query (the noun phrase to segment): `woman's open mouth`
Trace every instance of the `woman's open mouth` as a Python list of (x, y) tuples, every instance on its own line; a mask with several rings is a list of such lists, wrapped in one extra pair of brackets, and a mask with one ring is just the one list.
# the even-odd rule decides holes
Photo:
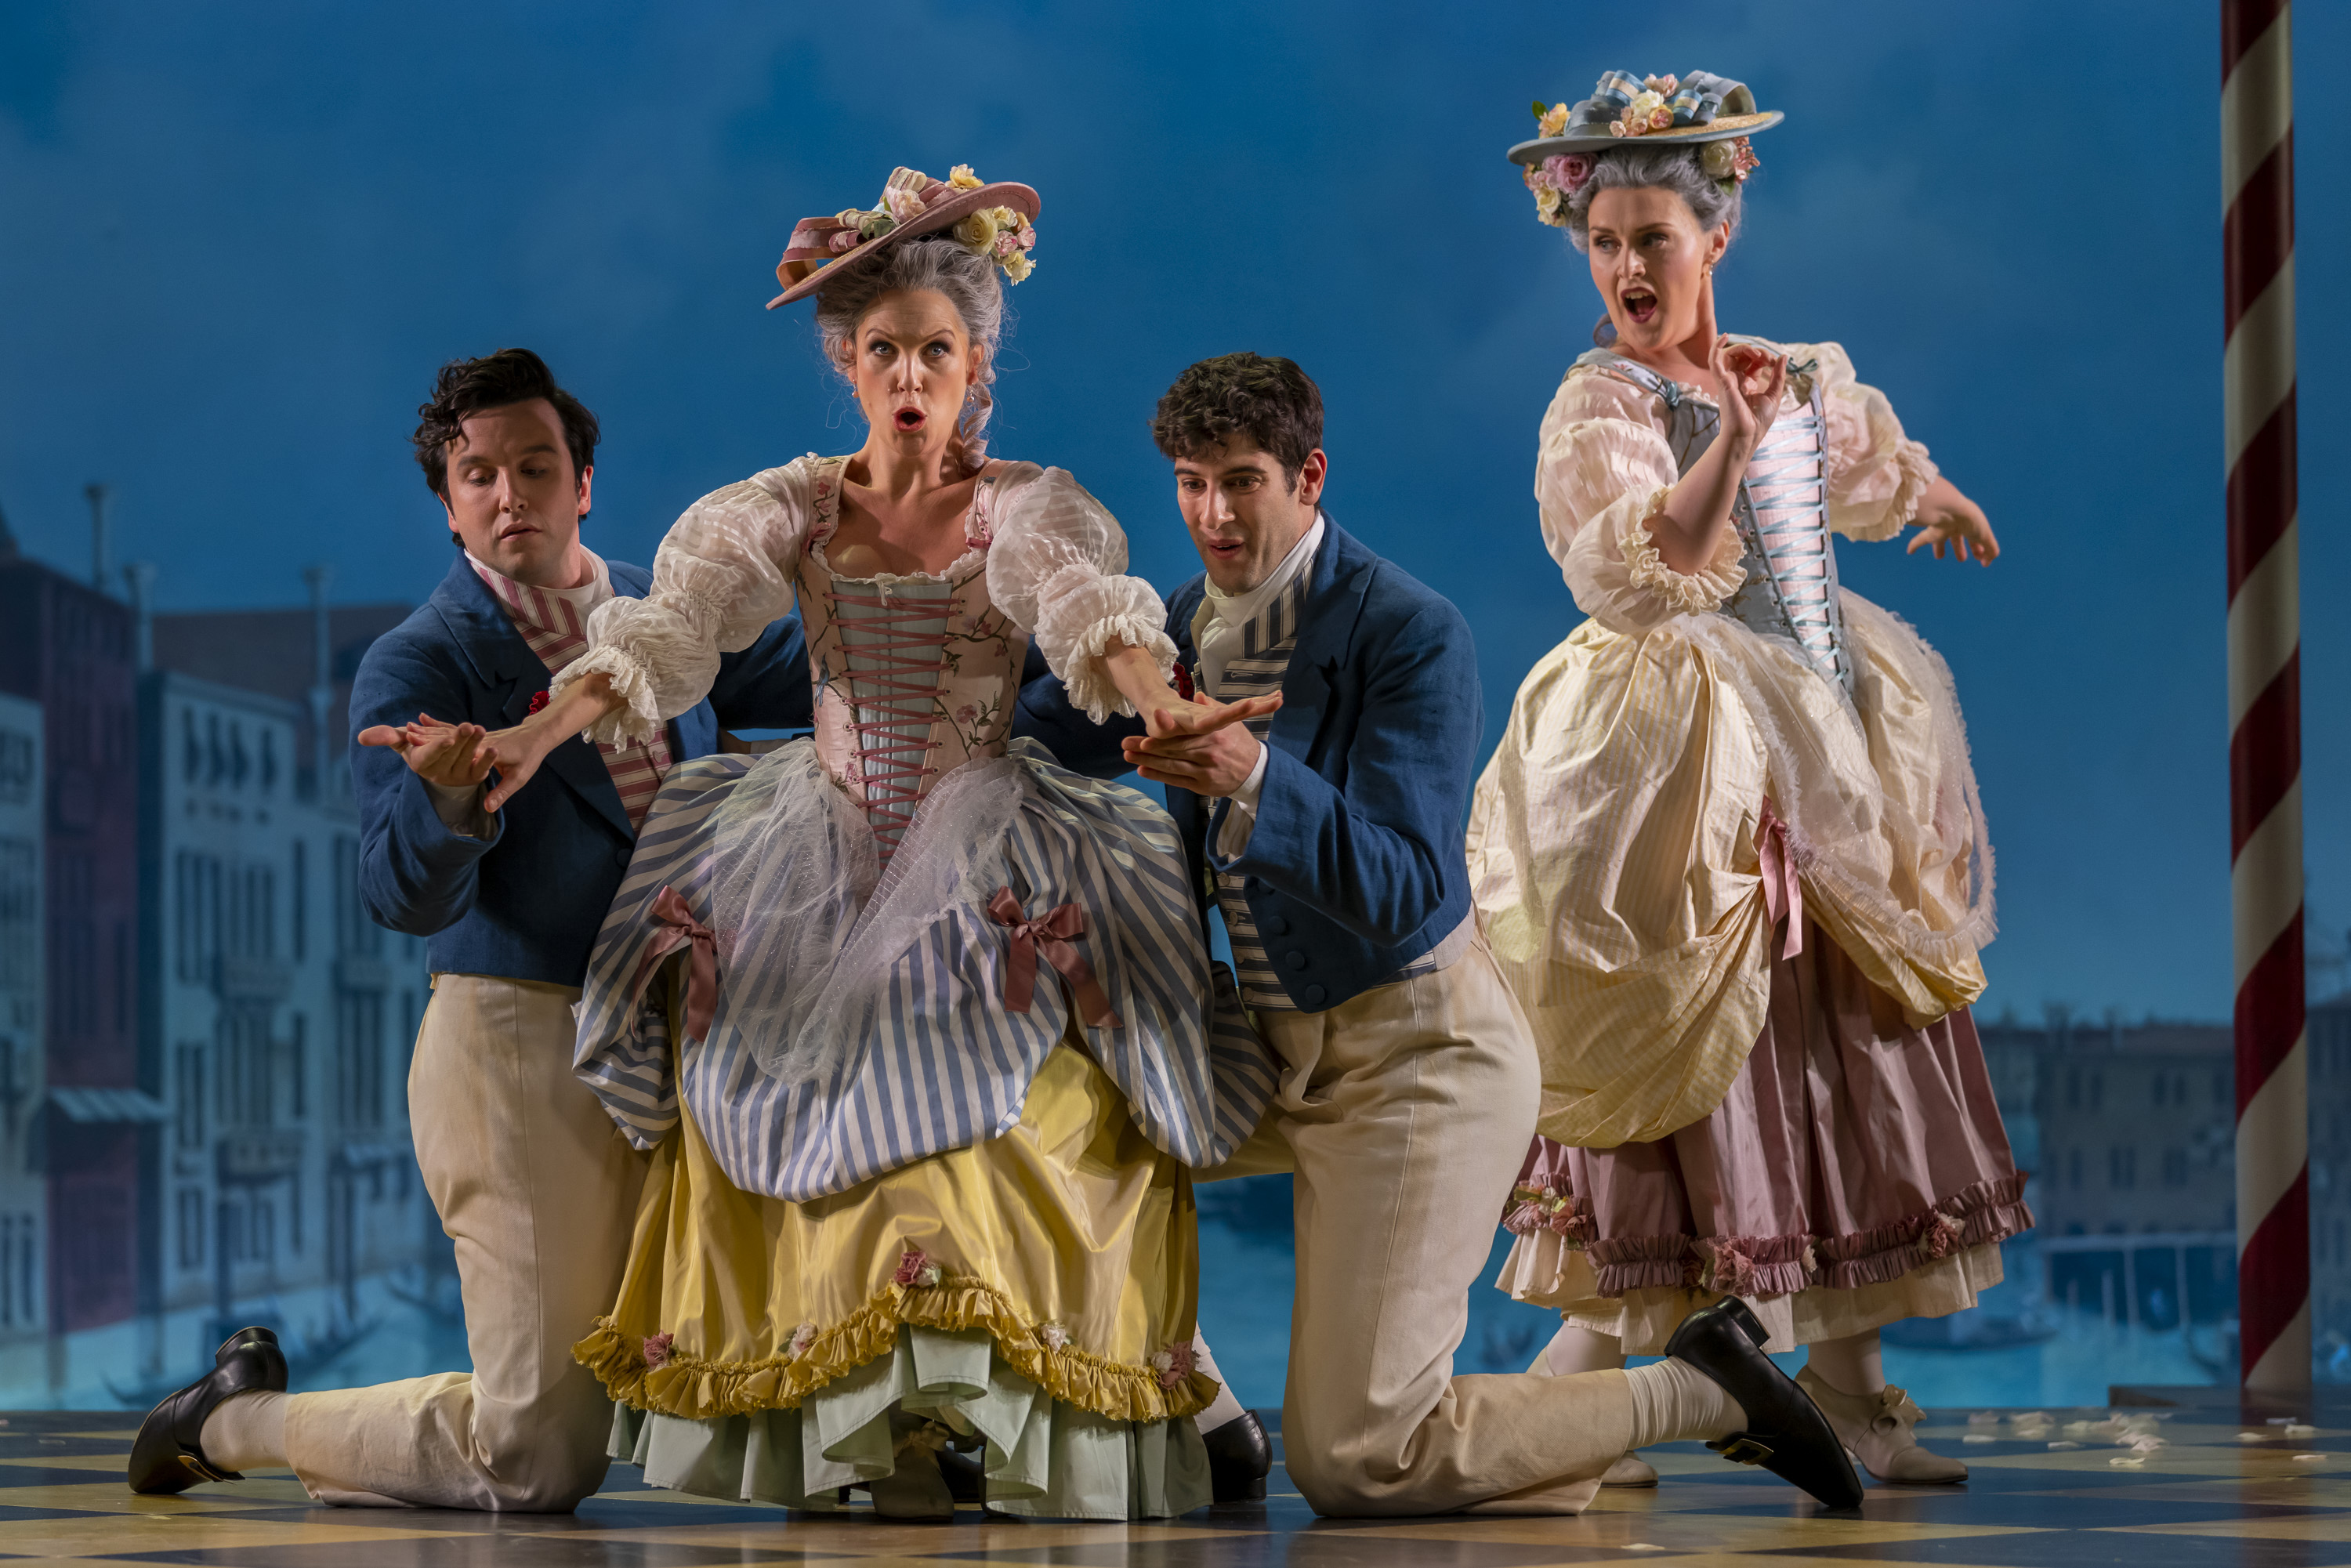
[(1656, 317), (1659, 303), (1656, 296), (1652, 292), (1643, 289), (1629, 290), (1621, 296), (1621, 301), (1628, 317), (1636, 323), (1646, 325)]
[(893, 422), (895, 428), (901, 432), (912, 433), (921, 430), (926, 423), (926, 415), (919, 408), (903, 407), (894, 412)]

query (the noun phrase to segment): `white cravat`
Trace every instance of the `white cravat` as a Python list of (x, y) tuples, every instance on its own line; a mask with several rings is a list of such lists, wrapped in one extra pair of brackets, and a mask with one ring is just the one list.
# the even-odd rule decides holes
[[(1326, 531), (1324, 517), (1319, 509), (1313, 524), (1263, 581), (1241, 593), (1228, 595), (1209, 581), (1191, 627), (1203, 691), (1212, 695), (1219, 689), (1226, 664), (1241, 648), (1244, 631), (1256, 615), (1309, 566)], [(1230, 796), (1231, 806), (1215, 845), (1217, 855), (1229, 860), (1247, 849), (1268, 765), (1268, 750), (1260, 740), (1259, 756), (1248, 778)]]

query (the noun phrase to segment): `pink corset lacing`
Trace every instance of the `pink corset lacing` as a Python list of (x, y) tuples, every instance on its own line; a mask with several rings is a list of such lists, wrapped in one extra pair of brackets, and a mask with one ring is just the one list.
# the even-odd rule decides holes
[[(864, 790), (866, 812), (882, 861), (886, 863), (910, 824), (924, 792), (924, 781), (940, 770), (926, 765), (930, 753), (942, 743), (926, 737), (932, 727), (939, 676), (946, 670), (944, 624), (962, 611), (960, 599), (929, 600), (892, 594), (851, 594), (829, 589), (824, 596), (837, 625), (870, 634), (852, 645), (845, 636), (841, 647), (854, 685), (872, 690), (857, 692), (854, 701), (858, 713), (877, 715), (849, 726), (857, 738), (853, 752)], [(902, 629), (904, 622), (941, 622), (942, 630), (919, 632)]]

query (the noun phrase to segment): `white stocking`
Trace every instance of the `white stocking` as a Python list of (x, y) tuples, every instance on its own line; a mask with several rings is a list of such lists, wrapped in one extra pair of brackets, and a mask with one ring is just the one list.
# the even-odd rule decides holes
[(1196, 1327), (1193, 1352), (1196, 1370), (1217, 1380), (1221, 1386), (1213, 1403), (1193, 1417), (1197, 1429), (1203, 1435), (1215, 1431), (1247, 1413), (1222, 1375), (1204, 1338)]
[(1627, 1369), (1624, 1372), (1632, 1394), (1633, 1432), (1628, 1452), (1659, 1442), (1716, 1439), (1745, 1428), (1748, 1417), (1740, 1406), (1719, 1384), (1687, 1363), (1669, 1357), (1655, 1363)]
[(1818, 1376), (1842, 1394), (1875, 1398), (1886, 1386), (1879, 1332), (1874, 1327), (1861, 1333), (1840, 1339), (1816, 1342), (1809, 1347), (1807, 1364)]
[(240, 1472), (256, 1468), (287, 1468), (284, 1448), (285, 1409), (289, 1395), (256, 1389), (233, 1396), (214, 1409), (200, 1429), (199, 1445), (206, 1459), (218, 1469)]
[(1621, 1338), (1564, 1322), (1545, 1347), (1530, 1371), (1562, 1376), (1580, 1372), (1619, 1369), (1625, 1364)]

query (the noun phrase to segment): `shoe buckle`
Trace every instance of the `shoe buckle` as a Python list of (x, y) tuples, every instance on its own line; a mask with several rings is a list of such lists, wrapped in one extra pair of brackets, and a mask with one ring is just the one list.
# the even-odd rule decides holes
[(1746, 1465), (1761, 1465), (1773, 1457), (1774, 1449), (1748, 1433), (1736, 1433), (1725, 1438), (1708, 1442), (1706, 1447), (1718, 1452), (1727, 1460)]

